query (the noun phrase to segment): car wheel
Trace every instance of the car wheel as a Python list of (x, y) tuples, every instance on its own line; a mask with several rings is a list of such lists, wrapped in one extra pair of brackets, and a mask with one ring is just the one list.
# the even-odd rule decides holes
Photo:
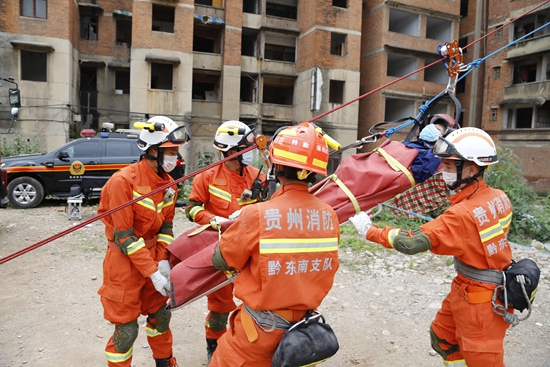
[(38, 180), (30, 177), (20, 177), (15, 179), (8, 184), (8, 199), (15, 208), (22, 209), (35, 207), (41, 203), (44, 197), (44, 189)]

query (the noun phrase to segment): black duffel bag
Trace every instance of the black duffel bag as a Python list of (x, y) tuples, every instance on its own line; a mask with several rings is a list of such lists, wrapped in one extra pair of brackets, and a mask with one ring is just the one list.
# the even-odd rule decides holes
[(331, 327), (325, 323), (324, 317), (316, 311), (309, 313), (301, 320), (293, 325), (284, 333), (272, 359), (272, 367), (295, 367), (308, 366), (320, 363), (335, 355), (339, 348), (338, 340)]

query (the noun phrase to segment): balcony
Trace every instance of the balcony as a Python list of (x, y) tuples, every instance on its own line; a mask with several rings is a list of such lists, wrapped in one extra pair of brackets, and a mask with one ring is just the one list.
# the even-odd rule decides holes
[(510, 101), (514, 100), (519, 101), (532, 101), (527, 104), (536, 104), (540, 105), (546, 100), (550, 100), (550, 80), (535, 82), (528, 83), (518, 84), (505, 88), (504, 97), (504, 101)]
[(521, 41), (516, 44), (509, 47), (507, 53), (506, 59), (511, 59), (539, 53), (546, 53), (550, 48), (550, 34), (548, 34), (533, 38), (529, 38)]
[(239, 115), (242, 117), (246, 117), (249, 118), (253, 117), (255, 118), (259, 117), (259, 104), (255, 103), (245, 102), (240, 102), (240, 111)]
[(213, 117), (220, 117), (222, 108), (221, 107), (221, 102), (212, 101), (192, 100), (192, 115), (197, 116), (206, 117), (204, 116)]
[(291, 105), (280, 105), (264, 103), (262, 105), (262, 117), (270, 120), (289, 121), (293, 120), (294, 111), (294, 107)]
[(222, 55), (196, 52), (193, 52), (193, 68), (200, 70), (214, 70), (221, 71), (222, 67), (222, 62), (223, 60)]

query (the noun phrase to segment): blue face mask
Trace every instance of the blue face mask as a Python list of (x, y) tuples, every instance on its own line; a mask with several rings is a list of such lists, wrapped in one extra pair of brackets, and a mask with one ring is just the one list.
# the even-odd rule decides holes
[(441, 135), (441, 132), (437, 129), (435, 125), (431, 124), (429, 124), (420, 132), (419, 137), (422, 140), (431, 143), (435, 142)]

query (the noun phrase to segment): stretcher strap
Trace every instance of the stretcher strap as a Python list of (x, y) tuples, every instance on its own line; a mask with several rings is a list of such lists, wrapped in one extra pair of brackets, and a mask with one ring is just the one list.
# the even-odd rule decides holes
[(416, 183), (410, 171), (397, 160), (381, 148), (376, 148), (372, 151), (383, 157), (394, 171), (400, 171), (404, 173), (407, 177), (411, 183), (411, 187), (415, 186)]
[(324, 183), (323, 184), (314, 194), (314, 195), (321, 191), (328, 183), (329, 179), (336, 183), (342, 191), (346, 194), (353, 205), (356, 212), (357, 213), (361, 212), (361, 209), (359, 204), (356, 198), (353, 194), (342, 181), (338, 178), (336, 174), (331, 174), (333, 175), (328, 176)]

